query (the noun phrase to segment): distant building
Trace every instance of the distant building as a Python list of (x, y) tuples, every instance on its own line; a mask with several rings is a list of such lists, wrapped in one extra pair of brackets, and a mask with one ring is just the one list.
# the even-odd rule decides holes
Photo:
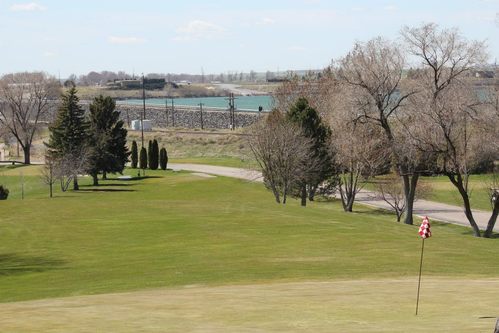
[[(141, 120), (132, 120), (131, 125), (131, 130), (140, 131), (142, 130), (141, 125)], [(152, 121), (150, 120), (143, 120), (143, 130), (146, 131), (152, 131)]]
[(477, 78), (486, 78), (491, 79), (489, 78), (494, 78), (495, 74), (493, 70), (477, 70), (479, 71), (475, 71), (474, 76)]
[[(142, 79), (127, 79), (125, 80), (115, 80), (107, 84), (108, 87), (114, 89), (142, 89)], [(144, 88), (147, 90), (163, 89), (165, 87), (166, 83), (165, 79), (150, 79), (146, 78), (144, 81)]]

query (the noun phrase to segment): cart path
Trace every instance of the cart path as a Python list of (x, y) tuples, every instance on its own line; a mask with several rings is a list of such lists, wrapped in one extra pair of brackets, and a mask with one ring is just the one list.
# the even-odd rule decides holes
[[(469, 227), (469, 224), (461, 207), (427, 200), (417, 200), (414, 205), (414, 214), (422, 217), (427, 216), (431, 219), (440, 221)], [(253, 181), (262, 182), (263, 180), (261, 173), (257, 171), (239, 168), (218, 166), (197, 164), (191, 164), (171, 163), (168, 168), (181, 170), (192, 171)], [(363, 204), (383, 209), (392, 210), (392, 208), (385, 202), (376, 198), (374, 192), (362, 190), (356, 197), (356, 203)], [(486, 228), (491, 212), (477, 210), (473, 210), (474, 217), (481, 230)], [(499, 226), (496, 224), (494, 231), (499, 232)]]

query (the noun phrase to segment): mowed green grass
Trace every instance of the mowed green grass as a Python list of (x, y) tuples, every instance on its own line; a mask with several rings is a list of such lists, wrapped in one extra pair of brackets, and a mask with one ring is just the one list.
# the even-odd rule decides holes
[[(422, 177), (421, 181), (430, 185), (431, 187), (431, 191), (426, 199), (453, 205), (462, 206), (462, 198), (455, 186), (449, 181), (448, 177), (442, 176), (436, 177)], [(488, 211), (492, 210), (489, 191), (491, 184), (492, 175), (483, 174), (479, 175), (471, 175), (469, 179), (469, 186), (470, 198), (472, 209), (478, 209)]]
[[(44, 185), (27, 192), (25, 200), (14, 197), (0, 203), (0, 302), (78, 295), (83, 295), (189, 285), (215, 285), (348, 279), (413, 277), (417, 275), (421, 242), (417, 234), (418, 227), (395, 223), (394, 215), (359, 207), (358, 212), (350, 214), (342, 212), (341, 205), (335, 202), (316, 202), (305, 208), (292, 199), (286, 206), (275, 204), (271, 195), (262, 185), (223, 177), (205, 178), (181, 172), (147, 171), (154, 178), (126, 181), (108, 180), (98, 188), (89, 186), (90, 178), (81, 179), (82, 192), (57, 192), (55, 198), (49, 199)], [(425, 275), (467, 278), (482, 278), (497, 277), (499, 273), (499, 241), (495, 239), (479, 239), (472, 237), (467, 228), (435, 223), (432, 238), (426, 242)], [(5, 171), (0, 181), (14, 184), (20, 180), (13, 171)], [(24, 177), (41, 184), (37, 176), (27, 176), (28, 166)]]

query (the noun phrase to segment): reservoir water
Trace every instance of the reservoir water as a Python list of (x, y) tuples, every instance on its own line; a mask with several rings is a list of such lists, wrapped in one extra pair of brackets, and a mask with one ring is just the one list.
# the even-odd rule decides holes
[[(236, 96), (235, 103), (236, 110), (247, 111), (258, 111), (259, 106), (262, 106), (264, 111), (270, 111), (273, 101), (271, 96), (267, 95), (259, 95), (255, 96)], [(194, 98), (173, 98), (175, 106), (193, 106), (198, 107), (199, 103), (203, 103), (205, 108), (217, 108), (228, 109), (228, 102), (227, 97), (198, 97)], [(146, 100), (146, 105), (155, 106), (165, 106), (165, 98), (150, 98)], [(121, 104), (140, 105), (143, 103), (142, 99), (130, 99), (117, 102)], [(171, 99), (168, 99), (168, 106), (171, 106)]]

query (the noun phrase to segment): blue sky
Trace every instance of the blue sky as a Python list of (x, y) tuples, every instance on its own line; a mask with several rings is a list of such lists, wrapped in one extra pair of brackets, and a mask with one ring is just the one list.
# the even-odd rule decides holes
[(449, 0), (389, 1), (280, 0), (254, 1), (148, 0), (137, 1), (117, 0), (74, 0), (70, 1), (40, 0), (0, 1), (0, 74), (28, 70), (41, 70), (64, 77), (72, 73), (77, 74), (105, 70), (145, 73), (155, 72), (194, 73), (217, 73), (231, 71), (255, 71), (322, 68), (349, 51), (355, 41), (363, 41), (378, 36), (395, 39), (403, 25), (418, 25), (424, 22), (434, 22), (444, 27), (458, 27), (467, 38), (487, 40), (491, 63), (499, 56), (499, 0)]

